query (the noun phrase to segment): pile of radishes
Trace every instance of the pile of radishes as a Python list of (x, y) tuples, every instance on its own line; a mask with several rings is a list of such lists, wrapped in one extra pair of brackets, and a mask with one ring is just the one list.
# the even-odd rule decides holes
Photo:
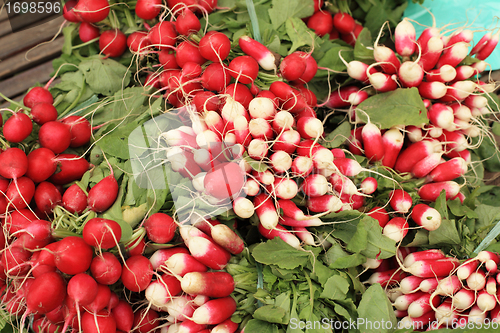
[(500, 305), (497, 288), (500, 278), (498, 272), (499, 254), (487, 251), (481, 251), (476, 256), (461, 263), (455, 258), (448, 257), (440, 250), (435, 249), (416, 252), (410, 248), (402, 248), (398, 255), (402, 264), (396, 262), (395, 258), (383, 260), (372, 260), (364, 266), (374, 270), (367, 282), (371, 284), (379, 283), (385, 288), (395, 310), (396, 317), (401, 318), (399, 326), (419, 330), (425, 329), (430, 330), (442, 328), (472, 328), (487, 325), (497, 325), (500, 318)]

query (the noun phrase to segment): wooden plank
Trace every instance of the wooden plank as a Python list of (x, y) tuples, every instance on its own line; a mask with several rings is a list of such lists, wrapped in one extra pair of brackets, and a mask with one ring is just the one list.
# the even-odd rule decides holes
[(4, 36), (13, 32), (12, 29), (17, 27), (27, 28), (31, 26), (36, 26), (45, 21), (57, 18), (59, 15), (55, 15), (51, 13), (45, 13), (34, 16), (32, 15), (18, 15), (12, 18), (8, 21), (0, 22), (0, 37)]
[[(23, 92), (23, 93), (14, 97), (11, 97), (12, 100), (18, 102), (22, 104), (22, 101), (26, 93), (26, 91)], [(2, 99), (0, 103), (0, 109), (9, 107), (10, 106), (10, 102), (8, 102)], [(61, 82), (61, 80), (62, 79), (58, 78), (53, 81), (51, 86), (54, 86)], [(49, 80), (42, 82), (39, 83), (44, 84)]]
[(61, 24), (65, 21), (64, 17), (60, 16), (41, 25), (25, 30), (8, 35), (4, 37), (0, 38), (0, 45), (3, 45), (0, 49), (0, 59), (5, 59), (9, 56), (19, 52), (20, 51), (40, 43), (51, 39), (59, 31)]
[[(11, 78), (4, 80), (0, 83), (0, 90), (3, 94), (9, 98), (11, 98), (19, 95), (26, 91), (37, 83), (42, 83), (46, 82), (50, 79), (50, 75), (53, 71), (52, 63), (53, 62), (49, 61), (33, 68), (27, 71), (21, 73)], [(0, 102), (2, 102), (4, 98), (0, 98)]]
[(43, 62), (56, 57), (60, 54), (65, 39), (61, 36), (57, 38), (57, 39), (50, 43), (41, 45), (32, 51), (28, 54), (28, 61), (25, 57), (26, 53), (22, 52), (11, 57), (5, 60), (0, 62), (0, 79), (22, 71), (28, 68), (33, 67)]
[(12, 33), (12, 29), (10, 24), (8, 20), (0, 22), (0, 37), (2, 37), (11, 33)]

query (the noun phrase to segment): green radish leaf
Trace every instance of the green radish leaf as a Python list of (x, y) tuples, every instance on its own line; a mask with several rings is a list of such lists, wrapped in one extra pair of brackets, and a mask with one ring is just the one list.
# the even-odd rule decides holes
[[(347, 62), (354, 60), (353, 55), (353, 51), (352, 47), (348, 46), (344, 46), (336, 44), (333, 44), (333, 47), (330, 48), (318, 62), (318, 66), (327, 68), (333, 71), (340, 72), (346, 72), (346, 66), (339, 56), (339, 51), (341, 54), (343, 59)], [(319, 70), (315, 78), (322, 77), (328, 77), (328, 72), (324, 70)], [(332, 74), (330, 72), (330, 77)]]
[(480, 194), (477, 198), (479, 202), (483, 204), (497, 207), (500, 206), (500, 187), (498, 186), (491, 186), (491, 188), (487, 191)]
[(345, 278), (339, 275), (333, 275), (328, 279), (320, 296), (322, 298), (333, 300), (341, 300), (346, 298), (346, 294), (348, 293), (350, 285)]
[(252, 168), (254, 170), (258, 172), (262, 172), (266, 171), (269, 167), (262, 161), (258, 161), (250, 157), (246, 151), (243, 156), (243, 158)]
[(424, 229), (419, 229), (415, 234), (415, 235), (412, 241), (408, 244), (406, 246), (418, 247), (420, 246), (429, 244), (429, 240), (428, 231)]
[(468, 218), (472, 218), (476, 219), (478, 218), (478, 214), (474, 211), (461, 203), (460, 199), (456, 198), (458, 199), (453, 200), (449, 200), (448, 199), (447, 204), (452, 214), (458, 217), (467, 216)]
[(435, 245), (439, 244), (444, 245), (444, 244), (453, 245), (460, 244), (461, 240), (456, 225), (455, 220), (449, 220), (443, 218), (440, 226), (437, 230), (429, 231), (429, 245)]
[(265, 321), (256, 319), (252, 319), (248, 321), (248, 322), (245, 326), (245, 331), (249, 332), (270, 333), (278, 333), (279, 331), (277, 326)]
[(343, 257), (338, 258), (335, 262), (329, 265), (330, 268), (343, 269), (352, 267), (356, 267), (366, 262), (366, 258), (364, 255), (357, 253)]
[(271, 323), (284, 324), (288, 324), (287, 312), (281, 307), (273, 305), (266, 305), (259, 308), (253, 313), (253, 318)]
[(124, 126), (121, 126), (101, 137), (96, 143), (100, 147), (102, 151), (108, 155), (114, 156), (121, 159), (125, 160), (129, 160), (129, 147), (128, 138), (131, 132), (137, 128), (137, 124), (135, 123), (130, 123)]
[[(101, 124), (102, 123), (110, 122), (114, 123), (105, 129), (120, 131), (122, 126), (133, 122), (137, 126), (137, 118), (149, 109), (144, 104), (148, 98), (144, 92), (144, 88), (140, 87), (134, 87), (132, 88), (126, 88), (115, 93), (112, 101), (103, 106), (96, 109), (92, 117), (93, 122)], [(119, 127), (115, 129), (118, 123)]]
[(500, 136), (500, 123), (496, 122), (495, 121), (492, 125), (492, 133), (498, 136)]
[(477, 213), (478, 217), (476, 225), (476, 233), (480, 229), (486, 228), (490, 226), (494, 223), (500, 220), (500, 207), (491, 206), (483, 204), (481, 204), (476, 207), (475, 212)]
[(303, 46), (312, 46), (316, 38), (314, 32), (306, 26), (306, 24), (300, 18), (294, 17), (290, 17), (286, 22), (286, 31), (292, 42), (292, 46), (288, 53), (289, 54), (295, 51), (299, 48)]
[(252, 255), (257, 262), (268, 265), (276, 265), (281, 268), (286, 269), (293, 269), (300, 266), (304, 266), (309, 259), (310, 253), (298, 250), (292, 247), (279, 238), (275, 238), (259, 244), (252, 250)]
[(84, 73), (87, 83), (94, 92), (101, 94), (105, 96), (110, 96), (121, 90), (124, 87), (128, 86), (130, 81), (131, 73), (125, 66), (111, 59), (103, 59), (99, 58), (97, 59), (93, 59), (82, 61), (79, 66), (80, 70)]
[(354, 59), (369, 64), (374, 61), (373, 50), (373, 43), (372, 36), (368, 28), (364, 28), (359, 35), (356, 41), (354, 48)]
[(351, 130), (351, 126), (349, 122), (346, 121), (342, 123), (325, 137), (320, 143), (323, 146), (327, 148), (336, 148), (343, 144), (347, 140), (350, 135)]
[(377, 125), (382, 129), (386, 129), (403, 124), (407, 126), (411, 125), (420, 126), (423, 124), (428, 124), (427, 112), (417, 88), (399, 88), (394, 91), (373, 95), (357, 106), (356, 113), (362, 122), (368, 123), (369, 121)]
[(270, 19), (275, 30), (278, 30), (282, 24), (284, 24), (289, 17), (304, 18), (310, 16), (314, 13), (314, 0), (290, 0), (286, 1), (278, 0), (272, 0), (272, 8), (268, 10)]
[[(358, 327), (361, 332), (375, 332), (379, 333), (386, 332), (392, 332), (397, 322), (392, 306), (384, 290), (380, 284), (372, 284), (365, 292), (362, 297), (358, 307)], [(384, 321), (386, 325), (379, 325), (376, 330), (372, 327), (374, 323), (382, 323)]]

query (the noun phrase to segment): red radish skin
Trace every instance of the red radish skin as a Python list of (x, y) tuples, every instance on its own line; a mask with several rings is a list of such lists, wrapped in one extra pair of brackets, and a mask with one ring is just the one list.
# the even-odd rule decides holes
[(171, 256), (166, 260), (165, 265), (168, 270), (174, 274), (181, 276), (181, 277), (190, 272), (204, 272), (208, 270), (207, 266), (206, 266), (191, 255), (187, 253), (176, 253)]
[[(227, 163), (224, 163), (217, 166), (212, 171), (208, 172), (204, 179), (204, 185), (207, 193), (218, 199), (225, 199), (235, 197), (240, 193), (245, 182), (245, 176), (238, 164), (231, 162)], [(222, 181), (224, 180), (225, 186), (220, 186)]]
[(55, 207), (61, 204), (62, 200), (61, 194), (55, 185), (49, 182), (41, 182), (36, 188), (34, 195), (34, 199), (38, 209), (42, 212), (48, 215), (52, 212)]
[(189, 252), (186, 248), (182, 247), (171, 247), (173, 248), (160, 249), (154, 252), (150, 257), (150, 261), (152, 265), (153, 269), (155, 271), (162, 267), (169, 258), (173, 255), (177, 253), (182, 253), (189, 254)]
[(111, 291), (109, 287), (105, 285), (101, 284), (98, 284), (98, 291), (96, 296), (92, 302), (83, 308), (87, 311), (92, 313), (96, 313), (102, 310), (108, 306), (110, 305), (111, 299)]
[(88, 204), (91, 210), (98, 212), (103, 212), (110, 208), (115, 201), (117, 197), (118, 193), (118, 184), (112, 173), (111, 175), (104, 178), (91, 188), (88, 194)]
[(328, 181), (325, 177), (319, 174), (313, 174), (305, 178), (302, 184), (301, 189), (304, 193), (306, 195), (310, 197), (317, 197), (327, 194), (329, 186)]
[(28, 159), (25, 153), (21, 149), (13, 147), (14, 148), (8, 148), (0, 153), (0, 175), (8, 179), (16, 179), (24, 176), (28, 169)]
[(98, 283), (105, 285), (111, 285), (117, 282), (120, 278), (122, 272), (122, 268), (121, 264), (114, 254), (107, 252), (103, 252), (102, 254), (93, 258), (90, 266), (90, 270), (92, 275)]
[(450, 181), (459, 177), (463, 175), (467, 172), (468, 167), (467, 166), (467, 162), (461, 157), (455, 157), (446, 162), (440, 164), (433, 169), (430, 173), (427, 178), (430, 181), (437, 182)]
[[(406, 311), (411, 303), (415, 301), (424, 295), (424, 293), (422, 292), (417, 291), (417, 292), (410, 293), (401, 295), (402, 296), (397, 297), (393, 304), (394, 307), (398, 310), (402, 311)], [(410, 276), (409, 276), (405, 278), (400, 282), (402, 283), (407, 279), (410, 277), (420, 279), (421, 281), (421, 278)]]
[(450, 273), (452, 271), (459, 266), (458, 260), (454, 258), (444, 258), (442, 259), (431, 259), (415, 261), (415, 262), (407, 267), (407, 271), (411, 274), (420, 277), (424, 278), (437, 277), (441, 277), (448, 276)]
[(390, 220), (387, 223), (383, 228), (382, 234), (396, 242), (401, 242), (407, 234), (409, 227), (408, 222), (403, 218), (399, 217), (395, 217)]
[(230, 82), (230, 72), (224, 66), (219, 63), (212, 63), (206, 67), (201, 77), (202, 85), (205, 89), (217, 92), (222, 92)]
[(415, 263), (415, 262), (423, 260), (442, 259), (446, 257), (444, 253), (441, 250), (437, 249), (433, 249), (429, 250), (425, 250), (416, 252), (413, 252), (407, 255), (404, 259), (403, 266), (408, 267)]
[(105, 19), (108, 15), (110, 11), (110, 6), (107, 0), (79, 0), (74, 9), (76, 13), (83, 21), (92, 23), (96, 23), (101, 21)]
[(200, 53), (204, 58), (217, 63), (226, 59), (229, 54), (230, 50), (231, 43), (228, 37), (224, 34), (220, 32), (214, 31), (210, 31), (203, 36), (200, 41), (199, 46)]
[(54, 258), (56, 267), (62, 272), (71, 275), (82, 273), (89, 269), (92, 259), (93, 252), (92, 247), (87, 244), (82, 238), (75, 236), (70, 236), (64, 238), (58, 242), (56, 249)]
[(436, 307), (438, 306), (440, 302), (439, 298), (431, 298), (430, 294), (425, 293), (421, 297), (410, 304), (408, 308), (408, 313), (411, 318), (415, 318), (414, 320), (424, 315), (429, 312), (433, 312), (431, 307), (433, 306)]
[(153, 19), (158, 16), (161, 10), (162, 1), (160, 0), (138, 0), (135, 7), (135, 12), (139, 18), (146, 20), (150, 20)]
[(211, 300), (206, 303), (195, 310), (193, 314), (192, 319), (194, 322), (199, 324), (216, 325), (221, 323), (229, 318), (236, 310), (236, 303), (233, 298), (228, 296)]
[(229, 74), (235, 79), (239, 82), (243, 84), (249, 84), (253, 82), (257, 77), (259, 69), (259, 64), (255, 59), (250, 56), (240, 56), (233, 59), (229, 64)]
[(308, 28), (314, 30), (315, 34), (321, 37), (331, 32), (333, 25), (333, 18), (331, 14), (327, 11), (317, 11), (311, 16), (307, 22)]
[(71, 140), (71, 133), (69, 127), (62, 123), (57, 121), (52, 121), (46, 123), (41, 126), (38, 135), (41, 146), (47, 148), (51, 150), (56, 154), (62, 153), (64, 151), (70, 146)]
[(421, 187), (418, 191), (418, 195), (420, 196), (422, 200), (429, 201), (433, 202), (436, 201), (442, 191), (444, 190), (446, 194), (446, 199), (449, 200), (455, 197), (459, 193), (460, 189), (460, 185), (453, 181), (444, 181), (442, 182), (438, 182), (426, 184)]
[(216, 243), (232, 254), (237, 255), (243, 251), (245, 246), (243, 240), (232, 230), (226, 225), (222, 223), (215, 225), (211, 228), (211, 232), (210, 234), (214, 241)]
[(193, 237), (188, 240), (187, 246), (190, 252), (194, 258), (202, 263), (208, 267), (216, 270), (220, 270), (224, 268), (227, 264), (230, 258), (231, 258), (231, 254), (219, 245), (209, 239), (201, 237)]
[(102, 310), (97, 313), (93, 314), (89, 312), (85, 312), (82, 316), (81, 326), (83, 332), (100, 333), (111, 333), (116, 332), (116, 321), (114, 317), (111, 313), (106, 310)]
[(432, 231), (438, 229), (441, 224), (441, 216), (439, 212), (435, 209), (425, 204), (418, 204), (413, 207), (411, 214), (412, 220), (417, 224), (427, 230)]
[(500, 35), (498, 32), (492, 36), (490, 40), (486, 42), (484, 46), (476, 53), (476, 58), (480, 60), (484, 60), (489, 57), (489, 56), (493, 51), (497, 45), (500, 39)]
[[(47, 272), (34, 279), (33, 283), (30, 286), (27, 294), (26, 295), (26, 302), (27, 308), (30, 312), (42, 314), (47, 313), (55, 309), (62, 304), (66, 295), (66, 283), (60, 274), (55, 272)], [(50, 294), (50, 298), (46, 296)]]
[[(170, 48), (174, 46), (176, 42), (177, 33), (173, 23), (168, 21), (160, 21), (151, 28), (148, 33), (148, 38), (151, 43), (151, 45), (161, 50), (165, 50)], [(184, 67), (179, 62), (177, 62), (180, 67)], [(175, 59), (178, 59), (177, 55)], [(186, 58), (186, 62), (188, 61)], [(200, 62), (194, 61), (198, 63)]]
[(400, 285), (401, 292), (403, 292), (403, 294), (410, 294), (418, 291), (421, 283), (424, 279), (419, 277), (413, 276), (410, 275), (401, 280)]
[(430, 38), (426, 42), (420, 45), (422, 49), (422, 54), (420, 58), (419, 63), (423, 69), (426, 72), (434, 68), (438, 61), (443, 51), (443, 43), (440, 37), (434, 36)]
[(356, 23), (355, 22), (353, 17), (347, 13), (337, 12), (333, 17), (333, 25), (338, 32), (342, 34), (347, 34), (352, 32), (355, 28)]
[[(176, 49), (176, 62), (181, 68), (189, 61), (197, 63), (201, 65), (205, 63), (206, 59), (202, 56), (199, 50), (198, 45), (190, 41), (184, 41), (179, 44)], [(173, 42), (175, 42), (175, 38), (174, 36)], [(171, 42), (173, 41), (168, 41)]]
[(180, 283), (183, 292), (192, 295), (204, 295), (213, 298), (227, 297), (234, 291), (235, 283), (233, 278), (229, 273), (220, 271), (222, 272), (191, 272), (184, 275)]
[(28, 115), (20, 112), (16, 112), (10, 117), (6, 120), (3, 126), (3, 132), (4, 138), (8, 141), (12, 143), (17, 143), (21, 142), (27, 138), (31, 134), (33, 127), (32, 122)]
[(75, 14), (74, 8), (78, 1), (74, 0), (70, 0), (65, 3), (65, 4), (63, 8), (63, 16), (67, 21), (72, 22), (81, 22), (81, 21), (80, 17)]
[(369, 159), (375, 161), (379, 161), (383, 159), (384, 153), (384, 146), (382, 140), (382, 136), (380, 130), (376, 125), (370, 123), (363, 126), (361, 133), (365, 149), (365, 156)]
[(111, 311), (116, 320), (116, 329), (124, 332), (128, 332), (132, 330), (134, 318), (134, 313), (132, 308), (128, 301), (120, 299), (118, 303)]
[(68, 125), (70, 132), (71, 136), (70, 147), (79, 147), (87, 144), (90, 140), (92, 133), (90, 122), (86, 119), (82, 117), (78, 116), (69, 116), (62, 119), (61, 123)]
[(32, 180), (26, 177), (21, 177), (16, 180), (12, 181), (9, 185), (6, 192), (5, 191), (6, 199), (9, 201), (6, 208), (10, 211), (16, 209), (21, 209), (27, 207), (31, 201), (34, 195), (35, 191), (35, 185)]
[(383, 288), (399, 283), (402, 279), (406, 277), (406, 273), (396, 268), (393, 269), (391, 269), (384, 271), (379, 271), (372, 274), (367, 281), (368, 284), (380, 283)]
[(103, 54), (109, 57), (120, 57), (125, 51), (127, 47), (127, 38), (124, 33), (117, 29), (115, 30), (107, 30), (101, 33), (99, 40), (99, 48)]
[(87, 207), (87, 194), (82, 190), (78, 184), (73, 184), (65, 191), (62, 197), (62, 203), (63, 207), (71, 213), (75, 214), (81, 214)]
[(148, 258), (141, 255), (137, 255), (129, 258), (125, 261), (121, 275), (121, 279), (125, 287), (129, 290), (135, 292), (139, 292), (146, 289), (150, 282), (153, 276), (153, 271), (152, 266)]
[(151, 282), (145, 291), (145, 296), (151, 305), (159, 308), (163, 307), (176, 296), (182, 292), (181, 283), (179, 279), (173, 275), (169, 275), (165, 274), (160, 276), (155, 280)]
[(295, 248), (300, 249), (300, 240), (291, 232), (281, 225), (279, 224), (273, 229), (266, 229), (260, 222), (258, 228), (261, 235), (268, 239), (273, 239), (277, 237), (281, 238), (284, 242), (291, 246)]
[(82, 42), (85, 43), (97, 38), (100, 36), (100, 32), (99, 28), (87, 22), (82, 22), (80, 23), (79, 32), (79, 36)]
[(305, 58), (306, 66), (304, 72), (299, 78), (296, 82), (307, 83), (311, 81), (314, 77), (316, 74), (318, 69), (318, 65), (315, 59), (309, 54), (302, 51), (297, 51), (295, 52), (301, 55)]
[(241, 36), (238, 41), (240, 47), (244, 53), (254, 58), (264, 70), (276, 70), (276, 59), (272, 52), (267, 49), (264, 45), (258, 42), (247, 36)]
[(173, 239), (176, 229), (176, 225), (172, 217), (164, 213), (159, 213), (159, 212), (152, 215), (145, 221), (144, 226), (149, 239), (156, 243), (165, 244), (169, 242)]
[(382, 207), (375, 207), (366, 213), (366, 214), (372, 217), (377, 220), (382, 228), (388, 223), (390, 218), (388, 212)]
[[(425, 77), (427, 82), (432, 81), (436, 81), (445, 83), (448, 82), (452, 81), (457, 78), (457, 70), (453, 67), (449, 65), (444, 65), (436, 69), (431, 70), (427, 72)], [(462, 80), (464, 79), (460, 79), (458, 80)]]
[(185, 8), (177, 18), (175, 22), (175, 27), (178, 33), (182, 35), (188, 36), (197, 32), (201, 29), (201, 24), (197, 16), (189, 9)]
[(93, 218), (88, 221), (84, 225), (82, 234), (84, 239), (87, 244), (96, 248), (105, 249), (109, 249), (117, 246), (120, 240), (121, 236), (121, 228), (119, 224), (115, 221), (107, 219), (101, 218)]
[(283, 77), (284, 78), (289, 81), (293, 81), (299, 79), (303, 74), (306, 68), (306, 62), (304, 57), (300, 53), (294, 52), (287, 56), (281, 61), (279, 69)]
[(441, 145), (438, 141), (432, 140), (424, 140), (412, 144), (400, 153), (396, 161), (394, 169), (400, 173), (405, 172), (410, 172), (414, 165), (419, 161), (434, 152), (441, 152)]
[(75, 303), (77, 308), (80, 306), (85, 306), (91, 303), (95, 298), (97, 296), (98, 288), (97, 282), (89, 275), (84, 273), (80, 273), (70, 277), (72, 278), (68, 281), (67, 290), (68, 295)]
[(30, 113), (32, 117), (33, 121), (39, 125), (42, 125), (47, 122), (56, 120), (58, 116), (57, 110), (52, 104), (46, 103), (37, 103), (31, 108)]
[(406, 61), (399, 67), (398, 74), (399, 79), (404, 87), (418, 87), (421, 83), (424, 77), (424, 73), (422, 68), (418, 63), (410, 61)]
[(468, 52), (468, 48), (469, 44), (466, 42), (459, 42), (449, 47), (447, 46), (443, 52), (436, 65), (438, 68), (444, 65), (449, 65), (455, 67), (467, 56)]
[(416, 37), (416, 32), (413, 24), (406, 19), (403, 19), (396, 27), (394, 35), (395, 39), (395, 48), (397, 53), (402, 56), (405, 57), (413, 55), (416, 49), (416, 45), (417, 45), (415, 41)]
[(53, 104), (54, 100), (52, 95), (46, 88), (42, 87), (33, 87), (26, 95), (23, 99), (23, 103), (26, 107), (31, 108), (36, 104), (39, 103), (44, 103)]
[(373, 194), (377, 189), (378, 183), (376, 179), (372, 177), (366, 177), (361, 183), (360, 187), (360, 191), (365, 194)]
[(39, 249), (44, 247), (50, 243), (53, 240), (52, 235), (51, 223), (49, 221), (41, 220), (35, 220), (30, 223), (22, 230), (20, 230), (18, 234), (16, 234), (17, 239), (12, 243), (15, 246), (21, 246), (26, 249), (31, 250)]

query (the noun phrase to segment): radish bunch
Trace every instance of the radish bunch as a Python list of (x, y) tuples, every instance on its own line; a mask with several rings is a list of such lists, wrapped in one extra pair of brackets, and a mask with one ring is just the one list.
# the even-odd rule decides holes
[(315, 3), (315, 13), (309, 17), (305, 18), (308, 27), (313, 30), (318, 36), (323, 37), (324, 35), (329, 34), (329, 40), (340, 39), (353, 47), (359, 35), (363, 29), (362, 25), (355, 21), (353, 17), (348, 12), (338, 12), (333, 15), (325, 9), (320, 9), (324, 2), (321, 0), (316, 2)]
[(435, 249), (416, 252), (409, 248), (405, 248), (398, 254), (403, 266), (399, 268), (391, 268), (394, 264), (394, 260), (372, 260), (364, 266), (375, 271), (368, 280), (369, 284), (378, 283), (387, 288), (387, 294), (395, 309), (396, 316), (401, 320), (400, 324), (417, 329), (462, 328), (488, 323), (497, 322), (500, 318), (500, 304), (498, 297), (497, 287), (500, 282), (500, 277), (498, 273), (499, 255), (493, 252), (481, 251), (476, 256), (461, 263), (455, 258), (448, 257), (440, 250)]

